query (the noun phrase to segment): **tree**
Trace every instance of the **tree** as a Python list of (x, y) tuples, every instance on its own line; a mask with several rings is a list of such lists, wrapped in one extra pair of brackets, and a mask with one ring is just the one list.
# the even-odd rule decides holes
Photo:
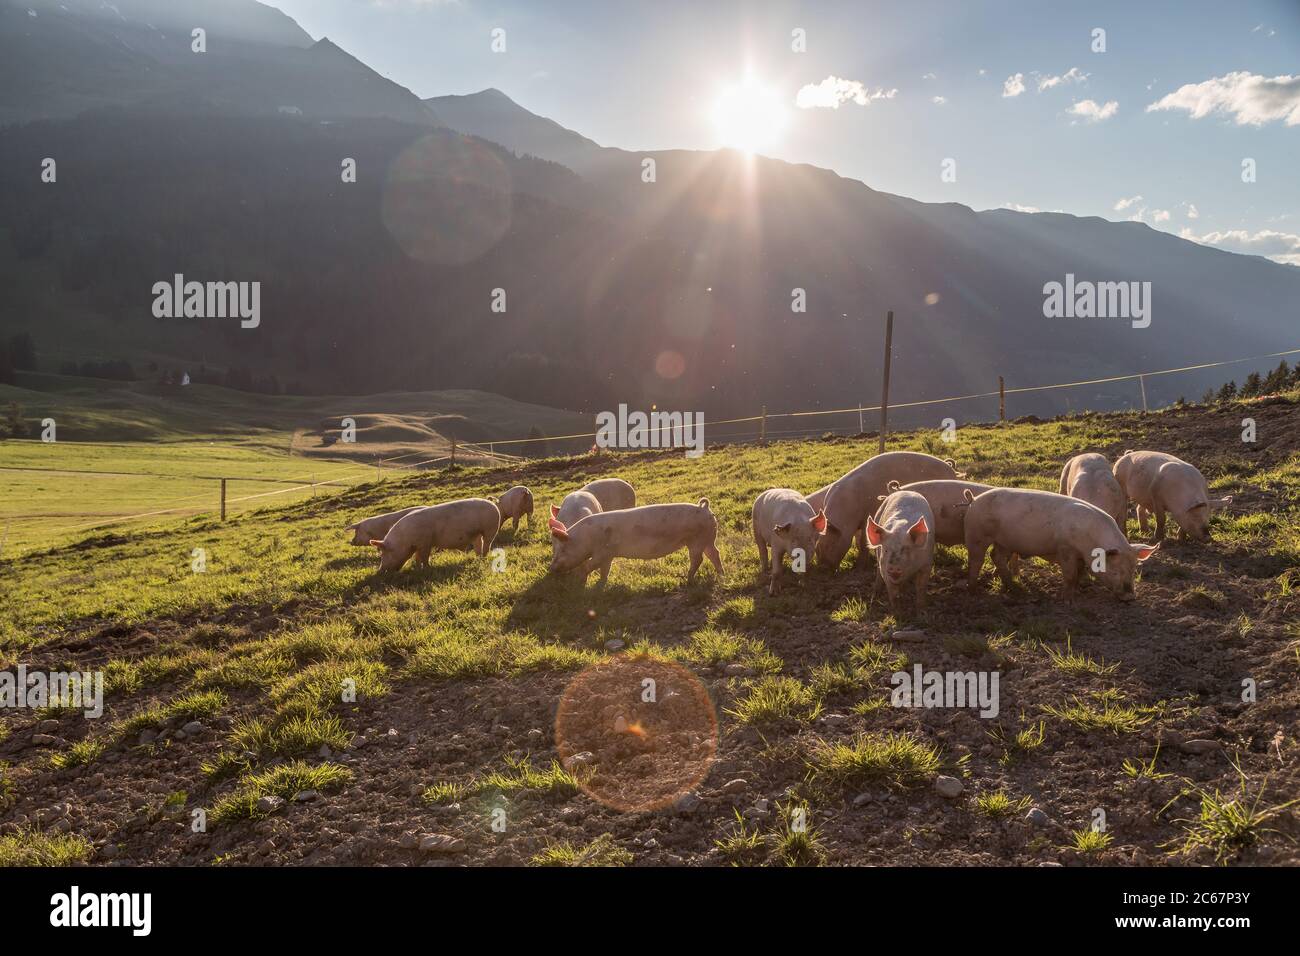
[(1275, 394), (1285, 390), (1290, 380), (1290, 368), (1284, 359), (1264, 380), (1263, 389), (1263, 394)]
[(1262, 392), (1263, 385), (1261, 377), (1258, 372), (1252, 372), (1247, 377), (1240, 390), (1240, 396), (1244, 398), (1251, 398), (1259, 396)]
[(4, 418), (0, 422), (0, 438), (7, 436), (17, 438), (27, 437), (28, 429), (23, 416), (22, 408), (17, 402), (11, 402), (6, 406)]
[(15, 378), (15, 371), (9, 353), (8, 348), (4, 343), (0, 343), (0, 384), (7, 384), (11, 385), (16, 384)]
[(1216, 399), (1219, 403), (1231, 401), (1238, 396), (1238, 392), (1235, 379), (1223, 385), (1218, 392)]

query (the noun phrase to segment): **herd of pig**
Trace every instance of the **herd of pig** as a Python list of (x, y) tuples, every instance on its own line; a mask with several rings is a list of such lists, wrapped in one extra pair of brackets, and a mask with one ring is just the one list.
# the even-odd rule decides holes
[[(787, 555), (800, 570), (814, 554), (818, 564), (835, 570), (856, 540), (860, 565), (872, 551), (892, 609), (897, 615), (906, 589), (914, 591), (916, 613), (923, 613), (936, 544), (966, 547), (969, 588), (975, 592), (988, 549), (1005, 588), (1010, 586), (1021, 557), (1042, 557), (1061, 567), (1064, 597), (1072, 596), (1081, 577), (1090, 573), (1122, 600), (1133, 600), (1137, 567), (1161, 547), (1167, 514), (1177, 523), (1182, 537), (1209, 540), (1209, 513), (1230, 504), (1232, 497), (1210, 498), (1205, 479), (1194, 466), (1171, 455), (1152, 451), (1127, 451), (1113, 466), (1098, 453), (1076, 455), (1063, 465), (1058, 492), (998, 487), (966, 480), (951, 461), (916, 452), (888, 452), (873, 457), (809, 496), (783, 487), (762, 492), (753, 504), (752, 525), (762, 573), (770, 575), (769, 594), (779, 590)], [(690, 554), (690, 582), (705, 558), (722, 574), (716, 540), (717, 522), (705, 497), (697, 503), (637, 505), (634, 488), (619, 478), (592, 481), (550, 508), (551, 573), (586, 577), (598, 570), (603, 587), (614, 558), (658, 559), (685, 548)], [(532, 520), (533, 494), (519, 485), (496, 498), (470, 498), (383, 514), (350, 525), (354, 544), (379, 548), (381, 573), (398, 572), (412, 557), (423, 566), (435, 549), (470, 550), (485, 557), (505, 521)], [(1154, 517), (1156, 538), (1150, 544), (1129, 542), (1124, 531), (1131, 500), (1143, 535)]]

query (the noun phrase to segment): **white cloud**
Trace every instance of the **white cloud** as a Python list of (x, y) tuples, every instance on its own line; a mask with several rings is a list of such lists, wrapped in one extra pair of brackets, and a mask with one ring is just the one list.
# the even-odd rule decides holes
[(942, 96), (932, 96), (932, 102), (936, 105), (944, 105), (947, 101), (946, 97)]
[(796, 98), (796, 106), (802, 109), (819, 108), (838, 109), (841, 104), (850, 101), (864, 107), (874, 100), (894, 98), (898, 92), (897, 88), (886, 90), (879, 88), (872, 92), (859, 81), (844, 79), (831, 75), (818, 84), (806, 84), (798, 92)]
[(999, 208), (1025, 213), (1037, 213), (1042, 211), (1039, 207), (1023, 205), (1015, 203), (1004, 203)]
[(1171, 214), (1169, 210), (1157, 209), (1153, 211), (1153, 221), (1158, 223), (1162, 222), (1166, 222), (1170, 220)]
[(936, 74), (932, 72), (928, 72), (922, 75), (922, 80), (932, 80), (936, 79)]
[(977, 76), (983, 77), (987, 75), (987, 70), (984, 68), (979, 68), (977, 72)]
[(1186, 227), (1179, 233), (1183, 238), (1230, 251), (1264, 256), (1281, 263), (1300, 265), (1300, 234), (1288, 233), (1265, 229), (1252, 233), (1247, 230), (1212, 231), (1198, 236)]
[(1100, 104), (1090, 99), (1085, 99), (1073, 104), (1068, 111), (1072, 115), (1077, 116), (1090, 123), (1101, 122), (1114, 116), (1118, 110), (1118, 102), (1113, 100)]
[(1190, 220), (1194, 220), (1199, 218), (1199, 212), (1194, 203), (1186, 203), (1186, 218)]
[(1146, 107), (1147, 112), (1166, 110), (1186, 110), (1194, 120), (1216, 113), (1232, 114), (1237, 124), (1258, 126), (1275, 121), (1282, 121), (1288, 126), (1300, 125), (1300, 75), (1279, 75), (1271, 78), (1240, 71), (1194, 84), (1187, 84)]
[(1025, 91), (1024, 77), (1024, 73), (1017, 73), (1005, 79), (1002, 96), (1006, 98), (1019, 96)]
[(1116, 211), (1123, 211), (1136, 204), (1144, 198), (1140, 195), (1136, 195), (1132, 197), (1122, 198), (1116, 202), (1113, 208)]
[(1047, 75), (1037, 75), (1037, 89), (1040, 93), (1059, 85), (1073, 83), (1081, 83), (1086, 81), (1089, 75), (1083, 72), (1076, 67), (1072, 67), (1065, 73), (1059, 76)]

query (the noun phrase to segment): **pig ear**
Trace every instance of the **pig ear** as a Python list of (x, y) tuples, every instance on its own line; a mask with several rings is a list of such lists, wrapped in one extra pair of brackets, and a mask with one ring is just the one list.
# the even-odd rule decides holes
[(873, 517), (869, 517), (866, 526), (866, 534), (869, 544), (874, 547), (880, 546), (885, 531), (878, 524)]
[(550, 533), (561, 540), (568, 540), (569, 536), (567, 529), (563, 523), (552, 517), (549, 521), (548, 525)]
[(560, 508), (553, 504), (550, 507), (550, 514), (552, 518), (557, 518)]
[(1131, 547), (1139, 563), (1145, 562), (1149, 558), (1160, 548), (1160, 543), (1153, 544), (1155, 545), (1137, 544), (1132, 544)]
[(909, 536), (913, 542), (917, 542), (923, 537), (928, 534), (930, 530), (925, 518), (921, 516), (908, 530)]
[(370, 539), (369, 544), (378, 548), (382, 549), (384, 545), (383, 540), (379, 539)]
[(812, 527), (820, 534), (824, 534), (827, 526), (827, 520), (825, 516), (824, 510), (819, 510), (811, 520)]
[(783, 536), (788, 534), (792, 526), (790, 522), (788, 522), (783, 524), (777, 525), (773, 528), (774, 533)]
[(1211, 510), (1216, 510), (1226, 508), (1233, 500), (1233, 496), (1227, 496), (1217, 499), (1212, 499), (1209, 503)]

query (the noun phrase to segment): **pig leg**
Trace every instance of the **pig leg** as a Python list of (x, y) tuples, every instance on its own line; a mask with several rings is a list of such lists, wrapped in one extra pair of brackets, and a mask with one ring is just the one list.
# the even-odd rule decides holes
[(1149, 513), (1140, 503), (1136, 508), (1137, 518), (1141, 534), (1146, 535), (1149, 527)]
[(901, 619), (899, 607), (899, 589), (893, 582), (886, 580), (885, 585), (891, 614), (897, 619)]
[(703, 550), (698, 550), (690, 549), (690, 568), (688, 573), (687, 584), (693, 583), (699, 567), (702, 562), (704, 555)]
[(519, 517), (515, 516), (512, 520), (512, 533), (517, 532), (519, 524)]
[(914, 581), (915, 593), (915, 604), (916, 612), (918, 617), (924, 614), (926, 602), (928, 584), (931, 574), (931, 568), (925, 568), (917, 574)]
[(432, 546), (421, 547), (417, 547), (414, 552), (415, 556), (415, 565), (427, 569)]
[(1082, 559), (1072, 551), (1064, 550), (1057, 555), (1057, 561), (1062, 570), (1063, 584), (1060, 598), (1064, 601), (1070, 601), (1075, 595), (1080, 574), (1084, 563)]
[[(597, 588), (603, 589), (606, 585), (612, 563), (612, 557), (601, 563), (597, 564), (593, 557), (590, 568), (598, 570), (600, 576), (597, 584)], [(589, 569), (588, 574), (591, 574)]]
[(1166, 513), (1162, 506), (1158, 505), (1155, 514), (1156, 520), (1155, 541), (1158, 542), (1163, 540), (1165, 533)]
[(716, 572), (720, 577), (723, 573), (723, 567), (720, 558), (720, 554), (717, 549), (715, 543), (711, 542), (704, 550), (704, 554), (709, 560), (715, 569)]
[(755, 521), (753, 526), (754, 540), (758, 550), (760, 561), (760, 569), (762, 574), (768, 573), (769, 569), (769, 551), (768, 544), (761, 534), (758, 527), (757, 521)]
[(1011, 566), (1012, 555), (1000, 546), (995, 545), (992, 554), (992, 559), (996, 570), (1001, 580), (1004, 593), (1010, 591), (1014, 583), (1014, 572)]
[(983, 541), (968, 541), (967, 545), (968, 553), (968, 590), (972, 593), (979, 592), (979, 577), (990, 543)]
[(857, 550), (857, 554), (853, 565), (855, 569), (860, 568), (866, 568), (868, 565), (867, 555), (868, 551), (866, 536), (865, 524), (855, 532), (855, 539)]
[(775, 595), (781, 588), (781, 578), (784, 568), (784, 553), (780, 544), (777, 543), (772, 546), (772, 557), (769, 590), (769, 595)]

